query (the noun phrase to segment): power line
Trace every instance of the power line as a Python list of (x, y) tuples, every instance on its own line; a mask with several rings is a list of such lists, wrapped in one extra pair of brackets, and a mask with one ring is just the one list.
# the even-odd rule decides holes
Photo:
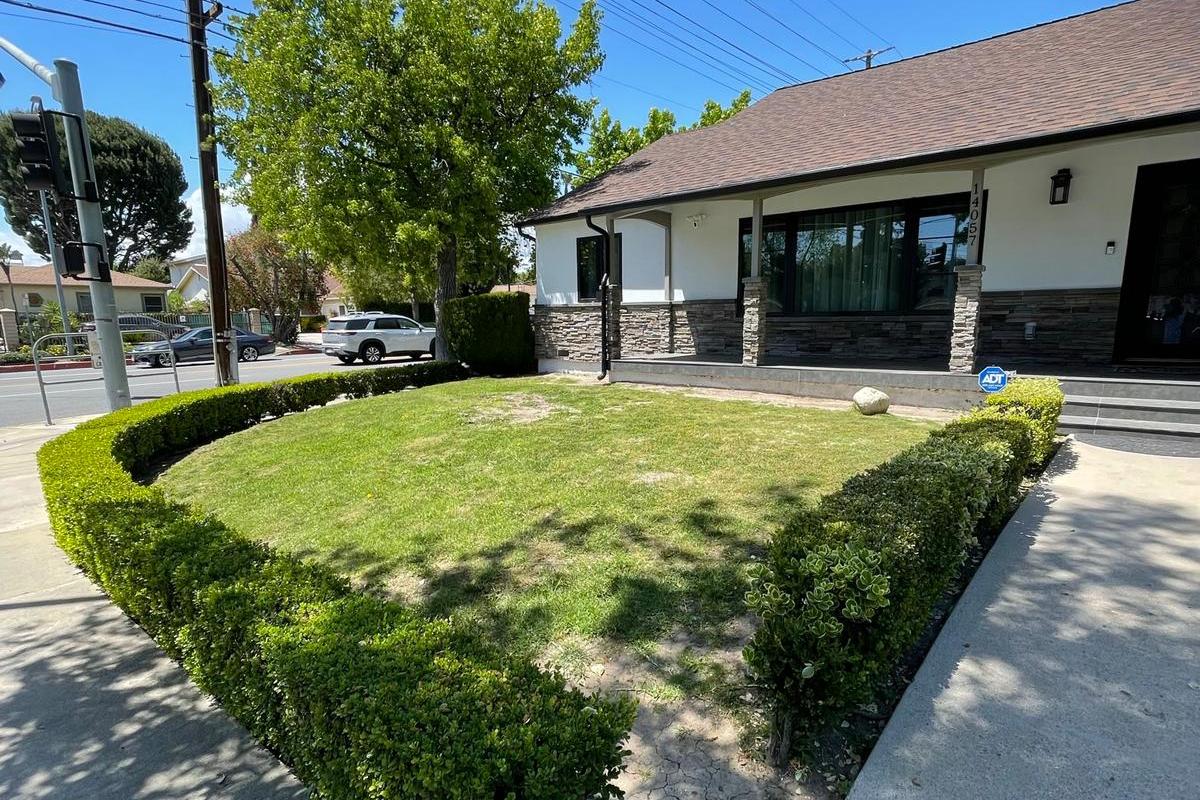
[(812, 46), (839, 64), (840, 68), (847, 68), (842, 59), (775, 16), (753, 0), (746, 0), (747, 3), (805, 42)]
[[(655, 48), (648, 45), (629, 34), (613, 26), (610, 22), (606, 27), (610, 30), (628, 39), (638, 45), (682, 67), (695, 74), (734, 91), (740, 91), (740, 89), (692, 67)], [(561, 5), (579, 14), (580, 9), (562, 0), (555, 0)]]
[[(131, 0), (147, 6), (160, 8), (176, 12), (180, 10), (175, 6), (153, 0)], [(210, 22), (212, 23), (219, 24), (227, 30), (232, 30), (238, 32), (242, 31), (240, 27), (217, 19)], [(187, 14), (186, 9), (183, 13)]]
[(862, 51), (864, 48), (850, 40), (845, 36), (804, 7), (798, 0), (789, 0), (796, 8), (838, 38), (857, 51)]
[(827, 0), (827, 2), (840, 12), (877, 39), (891, 46), (896, 49), (897, 54), (903, 56), (900, 50), (893, 43), (874, 31), (859, 19), (853, 15), (840, 5), (834, 0)]
[[(108, 2), (105, 0), (81, 0), (84, 2), (121, 11), (170, 22), (176, 24), (189, 24), (186, 18), (173, 18), (114, 3)], [(214, 32), (216, 35), (221, 36), (230, 41), (236, 41), (234, 38), (219, 32)]]
[(658, 4), (667, 9), (685, 21), (733, 47), (743, 54), (764, 65), (787, 82), (797, 82), (796, 78), (780, 68), (732, 42), (720, 34), (683, 14), (663, 0), (654, 0)]
[(622, 5), (616, 0), (604, 0), (609, 6), (608, 11), (633, 24), (653, 36), (666, 36), (677, 42), (676, 49), (682, 51), (684, 47), (695, 54), (688, 53), (691, 57), (708, 65), (735, 80), (744, 81), (759, 91), (769, 92), (773, 87), (764, 84), (761, 79), (754, 76), (739, 67), (732, 65), (725, 65), (697, 46), (648, 19), (639, 18), (636, 12)]
[(693, 111), (700, 112), (700, 108), (684, 103), (672, 99), (656, 93), (605, 75), (597, 75), (594, 79), (610, 82), (645, 94), (651, 96), (680, 107)]
[(28, 15), (4, 11), (0, 11), (0, 16), (41, 22), (51, 24), (61, 25), (110, 33), (145, 36), (142, 32), (116, 29), (102, 25), (95, 25), (33, 15)]
[[(749, 81), (752, 86), (768, 94), (777, 84), (777, 79), (774, 73), (740, 55), (735, 51), (685, 28), (659, 11), (647, 5), (641, 0), (627, 0), (664, 23), (678, 30), (678, 34), (668, 32), (667, 29), (646, 18), (646, 23), (673, 36), (682, 43), (711, 59), (715, 63), (721, 63), (717, 58), (707, 52), (715, 47), (717, 51), (727, 54), (733, 59), (737, 60), (740, 64), (729, 63), (725, 68), (736, 69), (742, 76), (741, 80)], [(766, 82), (740, 65), (745, 64), (750, 70), (755, 70), (767, 76)], [(681, 34), (685, 34), (696, 40), (700, 46), (695, 45), (683, 39)], [(638, 11), (622, 5), (626, 13), (637, 17)], [(615, 4), (618, 0), (607, 0)]]
[[(706, 4), (733, 22), (782, 52), (786, 55), (825, 76), (829, 74), (781, 45), (773, 39), (763, 34), (723, 9), (710, 0), (703, 0)], [(795, 83), (801, 82), (798, 79), (789, 75), (790, 80)]]
[(17, 0), (0, 0), (3, 4), (76, 19), (107, 26), (116, 29), (132, 32), (181, 43), (188, 44), (185, 39), (149, 29), (135, 27), (100, 18), (64, 11)]

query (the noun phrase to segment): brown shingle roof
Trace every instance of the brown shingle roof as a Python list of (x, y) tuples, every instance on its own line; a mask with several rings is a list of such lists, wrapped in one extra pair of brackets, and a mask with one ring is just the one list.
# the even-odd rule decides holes
[(719, 126), (665, 136), (596, 179), (531, 216), (528, 221), (574, 216), (586, 212), (720, 193), (724, 190), (853, 173), (1007, 149), (1058, 139), (1200, 119), (1200, 0), (1140, 0), (858, 72), (779, 89)]
[[(32, 267), (18, 266), (10, 266), (11, 281), (15, 284), (53, 286), (55, 282), (53, 268), (50, 264)], [(142, 288), (167, 291), (171, 288), (169, 284), (156, 282), (127, 273), (111, 271), (112, 285), (118, 287)], [(69, 285), (73, 281), (64, 278), (65, 285)]]

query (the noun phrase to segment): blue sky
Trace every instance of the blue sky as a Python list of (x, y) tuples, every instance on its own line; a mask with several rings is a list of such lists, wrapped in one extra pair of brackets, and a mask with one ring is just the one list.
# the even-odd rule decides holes
[[(588, 90), (626, 124), (640, 124), (650, 106), (671, 107), (681, 122), (691, 122), (707, 98), (728, 102), (753, 77), (757, 99), (766, 89), (839, 71), (838, 59), (854, 56), (864, 48), (897, 47), (879, 58), (878, 63), (919, 54), (1109, 5), (1105, 0), (973, 0), (954, 4), (939, 0), (599, 0), (605, 14), (602, 35), (606, 64)], [(165, 138), (181, 156), (190, 185), (186, 197), (198, 222), (196, 141), (189, 60), (184, 44), (144, 36), (62, 23), (67, 18), (6, 4), (0, 6), (0, 33), (46, 64), (58, 57), (73, 58), (80, 66), (85, 102), (95, 111), (122, 116)], [(35, 4), (184, 37), (183, 0), (31, 0)], [(7, 81), (0, 91), (0, 103), (5, 109), (24, 108), (33, 93), (50, 100), (49, 89), (9, 56), (0, 52), (0, 71)], [(226, 209), (226, 233), (243, 228), (249, 220), (243, 208)], [(579, 0), (550, 0), (568, 25), (575, 15)], [(26, 249), (4, 221), (0, 221), (0, 239)], [(109, 8), (109, 4), (135, 8), (143, 14)], [(246, 9), (253, 0), (241, 0), (233, 5)], [(198, 232), (189, 251), (199, 250)], [(222, 163), (222, 176), (228, 176), (229, 164)], [(181, 8), (175, 13), (162, 5)]]

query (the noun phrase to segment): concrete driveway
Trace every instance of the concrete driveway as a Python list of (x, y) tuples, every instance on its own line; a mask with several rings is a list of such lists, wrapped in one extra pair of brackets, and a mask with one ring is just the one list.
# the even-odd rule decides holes
[(1010, 522), (958, 604), (889, 723), (850, 794), (850, 800), (990, 798), (1122, 799), (1200, 797), (1200, 459), (1146, 455), (1069, 442)]

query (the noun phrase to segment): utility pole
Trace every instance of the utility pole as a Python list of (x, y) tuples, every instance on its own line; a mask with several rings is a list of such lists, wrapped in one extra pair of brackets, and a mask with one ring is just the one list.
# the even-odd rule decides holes
[(80, 234), (80, 244), (84, 258), (102, 364), (103, 379), (110, 411), (132, 405), (113, 289), (109, 274), (102, 213), (96, 192), (96, 179), (77, 65), (68, 59), (55, 59), (53, 72), (4, 38), (0, 38), (0, 47), (50, 86), (66, 117), (64, 123), (73, 194), (75, 198)]
[(209, 270), (209, 293), (217, 383), (222, 386), (238, 383), (236, 337), (231, 326), (228, 299), (228, 280), (220, 206), (217, 156), (209, 79), (209, 69), (206, 27), (218, 17), (223, 9), (218, 1), (208, 13), (203, 9), (202, 0), (186, 0), (194, 91), (194, 101), (199, 151), (200, 188), (205, 221), (206, 258)]
[[(71, 333), (69, 317), (62, 282), (62, 267), (60, 254), (55, 244), (53, 224), (49, 208), (46, 191), (39, 191), (41, 207), (49, 252), (53, 269), (56, 294), (60, 310), (60, 317), (64, 334)], [(75, 355), (74, 338), (67, 334), (65, 340), (68, 355)]]
[(892, 45), (888, 47), (877, 51), (869, 48), (862, 54), (858, 56), (844, 60), (844, 63), (849, 64), (860, 61), (864, 63), (864, 69), (871, 69), (875, 58), (883, 54), (895, 49)]

